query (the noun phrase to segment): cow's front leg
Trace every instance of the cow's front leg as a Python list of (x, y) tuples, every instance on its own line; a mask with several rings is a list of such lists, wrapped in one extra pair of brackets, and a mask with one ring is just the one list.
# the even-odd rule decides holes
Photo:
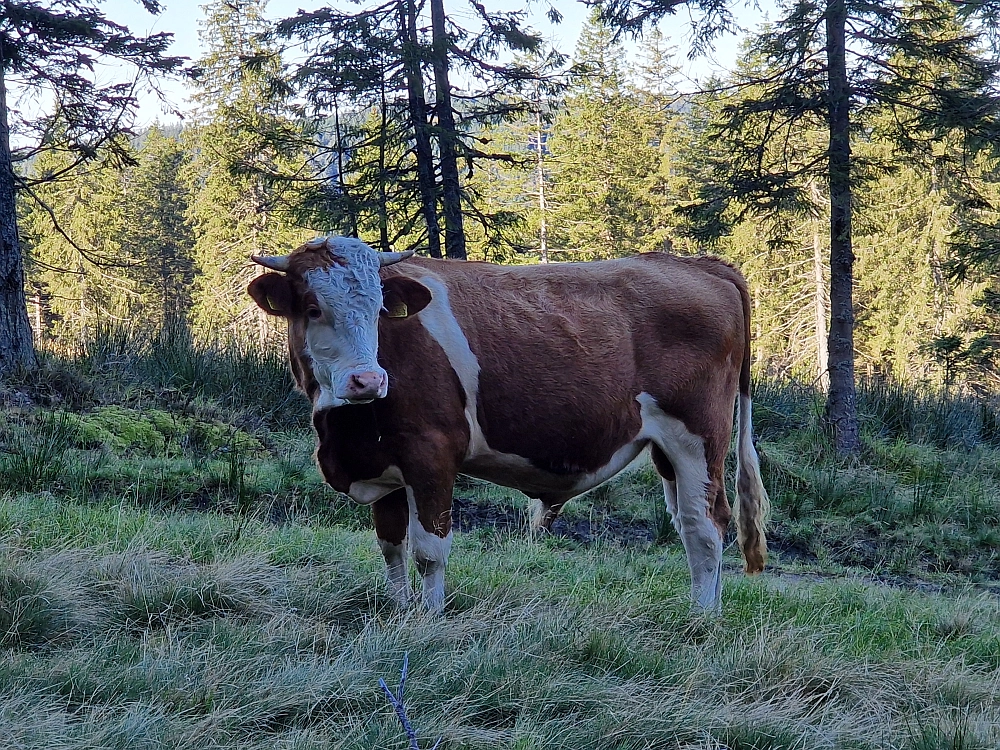
[(400, 488), (383, 497), (372, 504), (373, 519), (379, 545), (386, 562), (386, 572), (390, 593), (394, 601), (401, 607), (407, 607), (414, 598), (407, 571), (407, 539), (409, 515), (409, 506), (406, 489)]
[(444, 607), (445, 591), (445, 570), (452, 543), (452, 527), (451, 508), (454, 477), (447, 481), (430, 482), (408, 485), (406, 489), (409, 506), (410, 549), (416, 566), (422, 578), (422, 598), (424, 606), (433, 613), (441, 613)]

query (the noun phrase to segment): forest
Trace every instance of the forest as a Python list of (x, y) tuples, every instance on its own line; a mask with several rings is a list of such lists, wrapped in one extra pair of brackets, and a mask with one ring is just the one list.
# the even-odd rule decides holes
[[(277, 23), (266, 20), (264, 2), (207, 4), (200, 31), (204, 56), (188, 65), (191, 111), (182, 126), (128, 128), (129, 96), (102, 103), (124, 108), (115, 121), (91, 122), (103, 89), (61, 92), (53, 79), (54, 104), (30, 123), (11, 120), (27, 307), (36, 347), (63, 349), (103, 322), (140, 320), (151, 329), (182, 321), (197, 336), (272, 335), (242, 290), (255, 272), (247, 255), (282, 251), (317, 233), (357, 234), (376, 247), (509, 263), (589, 260), (653, 250), (718, 254), (742, 268), (754, 292), (755, 366), (772, 376), (826, 382), (831, 301), (831, 201), (822, 92), (820, 11), (790, 4), (787, 17), (746, 36), (735, 70), (697, 85), (680, 77), (678, 52), (657, 25), (635, 39), (594, 10), (572, 51), (555, 51), (515, 13), (492, 13), (480, 6), (469, 30), (445, 18), (454, 93), (442, 104), (429, 19), (407, 4), (306, 12)], [(988, 28), (950, 3), (912, 3), (896, 17), (874, 11), (853, 39), (851, 152), (854, 349), (859, 375), (990, 394), (996, 388), (997, 300), (994, 275), (997, 189), (995, 65)], [(21, 78), (22, 98), (36, 85)]]
[[(728, 0), (606, 0), (586, 4), (580, 36), (565, 50), (547, 41), (570, 7), (562, 2), (505, 11), (489, 0), (367, 0), (276, 15), (263, 0), (211, 0), (197, 11), (201, 54), (188, 60), (171, 52), (171, 30), (134, 34), (106, 6), (82, 0), (0, 0), (0, 747), (158, 750), (162, 748), (714, 750), (991, 750), (1000, 744), (1000, 2), (996, 0), (781, 0), (751, 29)], [(369, 511), (325, 485), (316, 467), (309, 404), (292, 386), (281, 320), (263, 314), (245, 291), (261, 270), (248, 256), (280, 254), (325, 233), (358, 236), (376, 249), (512, 265), (589, 261), (653, 251), (716, 255), (742, 269), (752, 296), (754, 424), (763, 480), (772, 502), (767, 571), (744, 578), (735, 545), (726, 540), (722, 615), (691, 613), (686, 557), (648, 458), (569, 504), (550, 535), (531, 535), (529, 498), (513, 490), (461, 476), (453, 494), (455, 549), (447, 571), (444, 616), (398, 607), (389, 597)], [(741, 40), (733, 66), (694, 80), (687, 56), (707, 54), (726, 33)], [(396, 683), (406, 662), (405, 726), (378, 682)], [(143, 121), (140, 103), (160, 98), (183, 116)], [(166, 80), (182, 86), (186, 104), (169, 101)], [(158, 0), (139, 0), (152, 17), (163, 10)]]

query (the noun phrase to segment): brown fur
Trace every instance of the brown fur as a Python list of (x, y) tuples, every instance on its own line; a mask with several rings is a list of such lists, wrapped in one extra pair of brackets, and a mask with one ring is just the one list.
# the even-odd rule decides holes
[(721, 477), (732, 431), (733, 403), (746, 350), (740, 288), (746, 284), (733, 268), (714, 259), (648, 254), (616, 261), (543, 267), (505, 267), (476, 263), (448, 264), (416, 258), (389, 271), (420, 279), (420, 268), (443, 280), (449, 288), (449, 299), (481, 367), (478, 418), (491, 449), (521, 455), (543, 471), (572, 476), (596, 470), (635, 435), (641, 422), (636, 397), (642, 390), (651, 393), (666, 412), (682, 420), (690, 431), (705, 437), (710, 476), (715, 480), (710, 489), (712, 516), (719, 528), (728, 528), (731, 514)]

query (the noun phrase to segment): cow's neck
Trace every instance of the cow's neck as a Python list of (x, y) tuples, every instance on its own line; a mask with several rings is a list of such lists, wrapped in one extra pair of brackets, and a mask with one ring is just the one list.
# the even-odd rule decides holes
[(390, 426), (386, 420), (382, 400), (368, 404), (343, 406), (321, 412), (314, 417), (314, 424), (319, 440), (318, 459), (325, 477), (330, 485), (339, 491), (346, 493), (353, 482), (381, 475), (392, 461), (389, 449), (392, 441), (386, 439)]

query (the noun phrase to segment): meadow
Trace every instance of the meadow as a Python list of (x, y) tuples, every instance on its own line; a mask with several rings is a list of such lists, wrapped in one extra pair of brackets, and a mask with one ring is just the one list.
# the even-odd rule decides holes
[(150, 339), (106, 329), (70, 356), (47, 356), (40, 372), (5, 386), (0, 435), (0, 747), (53, 749), (268, 748), (407, 749), (408, 739), (377, 681), (394, 685), (408, 654), (406, 706), (421, 748), (506, 749), (638, 750), (644, 748), (986, 750), (1000, 744), (1000, 403), (873, 382), (858, 393), (866, 447), (856, 461), (837, 462), (820, 425), (821, 397), (804, 385), (758, 380), (754, 415), (766, 485), (772, 496), (771, 564), (761, 577), (744, 579), (734, 545), (726, 551), (723, 616), (706, 620), (690, 614), (686, 560), (663, 508), (659, 480), (644, 462), (568, 506), (552, 535), (535, 539), (527, 532), (527, 500), (513, 491), (468, 479), (456, 488), (457, 533), (448, 574), (445, 617), (395, 609), (388, 597), (368, 512), (323, 485), (312, 461), (313, 440), (305, 400), (292, 392), (282, 355), (250, 344), (202, 347), (178, 330)]

